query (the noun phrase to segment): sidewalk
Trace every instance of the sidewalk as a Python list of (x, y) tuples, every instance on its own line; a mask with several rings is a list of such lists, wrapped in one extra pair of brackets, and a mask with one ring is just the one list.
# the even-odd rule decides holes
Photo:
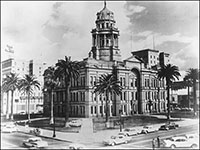
[[(120, 129), (105, 130), (99, 131), (95, 133), (87, 132), (87, 131), (83, 133), (73, 133), (56, 131), (56, 137), (54, 138), (52, 137), (53, 133), (53, 130), (41, 129), (42, 130), (42, 134), (41, 137), (49, 138), (54, 139), (61, 141), (75, 143), (82, 143), (82, 144), (90, 146), (91, 143), (102, 143), (102, 141), (106, 138), (110, 137), (110, 136), (118, 134), (119, 130)], [(183, 126), (190, 125), (198, 123), (198, 119), (183, 119), (179, 121), (176, 122), (181, 126), (179, 127)], [(34, 129), (31, 127), (19, 126), (19, 131), (28, 134), (31, 129)], [(154, 124), (153, 126), (158, 128), (164, 123), (160, 123), (158, 124)], [(143, 127), (139, 126), (138, 126), (133, 128), (140, 129)]]

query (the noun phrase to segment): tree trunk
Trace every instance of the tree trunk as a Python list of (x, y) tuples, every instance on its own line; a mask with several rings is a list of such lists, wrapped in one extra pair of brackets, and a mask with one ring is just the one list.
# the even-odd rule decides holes
[(28, 123), (30, 123), (31, 122), (30, 117), (30, 93), (28, 93)]
[(167, 119), (170, 120), (170, 91), (169, 82), (167, 80)]
[(13, 120), (13, 111), (14, 107), (13, 109), (14, 104), (13, 106), (14, 101), (13, 94), (14, 96), (14, 91), (11, 91), (11, 120)]
[(9, 90), (7, 93), (7, 99), (6, 112), (6, 119), (9, 119)]
[(193, 101), (194, 107), (194, 114), (196, 115), (197, 108), (196, 104), (197, 106), (196, 99), (196, 80), (194, 78), (193, 83), (193, 99), (194, 103)]
[(188, 108), (190, 108), (190, 101), (189, 88), (190, 88), (188, 84)]
[(65, 103), (65, 122), (66, 124), (69, 118), (69, 98), (70, 100), (69, 87), (70, 87), (67, 81), (66, 84), (66, 91), (65, 96), (66, 94)]
[(50, 124), (53, 124), (54, 123), (53, 118), (54, 117), (53, 114), (53, 91), (50, 91), (49, 94), (50, 101), (51, 105), (50, 110)]

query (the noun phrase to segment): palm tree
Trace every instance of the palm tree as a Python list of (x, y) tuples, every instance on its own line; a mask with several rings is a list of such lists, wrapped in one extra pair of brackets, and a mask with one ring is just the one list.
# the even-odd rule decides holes
[(196, 98), (196, 84), (198, 79), (199, 81), (199, 70), (197, 69), (190, 68), (187, 72), (186, 77), (185, 75), (185, 80), (187, 80), (191, 85), (192, 83), (193, 89), (193, 94), (194, 108), (194, 112), (196, 115), (197, 108), (196, 104), (197, 106)]
[(27, 95), (28, 99), (27, 98), (28, 102), (28, 121), (30, 124), (30, 97), (33, 93), (34, 89), (40, 89), (40, 84), (35, 76), (26, 74), (25, 75), (20, 81), (19, 90), (23, 92), (21, 93)]
[(172, 82), (176, 80), (177, 78), (178, 80), (180, 75), (181, 76), (179, 72), (179, 71), (178, 67), (170, 64), (165, 65), (161, 66), (161, 68), (159, 69), (157, 74), (159, 79), (164, 79), (166, 80), (167, 92), (167, 108), (168, 112), (167, 117), (168, 121), (170, 118), (170, 89)]
[(184, 84), (186, 88), (187, 87), (188, 92), (187, 90), (188, 94), (187, 96), (188, 98), (187, 97), (188, 103), (188, 109), (190, 106), (190, 87), (192, 86), (192, 82), (190, 78), (187, 76), (185, 76), (183, 80), (184, 80)]
[(49, 95), (49, 97), (51, 105), (50, 121), (50, 124), (53, 124), (54, 120), (53, 122), (53, 91), (58, 85), (59, 84), (55, 74), (55, 68), (53, 67), (48, 67), (44, 72), (43, 77), (44, 75), (44, 89), (46, 89), (48, 91)]
[(113, 74), (104, 74), (100, 76), (102, 77), (100, 77), (98, 82), (97, 83), (94, 87), (94, 93), (100, 94), (104, 94), (106, 98), (106, 122), (108, 122), (108, 113), (109, 109), (108, 108), (109, 94), (110, 94), (114, 93), (118, 95), (121, 94), (122, 88), (119, 84), (121, 82), (117, 80), (116, 76), (112, 73)]
[(69, 57), (65, 56), (65, 59), (58, 60), (58, 63), (56, 63), (56, 68), (55, 73), (57, 77), (61, 80), (64, 80), (66, 91), (65, 89), (65, 94), (67, 98), (65, 100), (65, 113), (66, 111), (65, 118), (65, 122), (67, 122), (69, 117), (69, 103), (70, 97), (69, 90), (71, 85), (70, 84), (70, 83), (73, 77), (73, 79), (78, 79), (79, 75), (79, 70), (81, 67), (81, 66), (80, 62), (75, 61), (71, 61), (71, 57)]
[(13, 115), (14, 99), (14, 93), (17, 88), (18, 88), (18, 84), (19, 80), (18, 75), (14, 73), (10, 73), (10, 74), (5, 77), (7, 78), (4, 78), (3, 83), (3, 89), (6, 93), (7, 91), (7, 109), (6, 116), (7, 120), (9, 116), (8, 112), (9, 114), (8, 109), (9, 95), (9, 91), (11, 91), (11, 120), (13, 120)]

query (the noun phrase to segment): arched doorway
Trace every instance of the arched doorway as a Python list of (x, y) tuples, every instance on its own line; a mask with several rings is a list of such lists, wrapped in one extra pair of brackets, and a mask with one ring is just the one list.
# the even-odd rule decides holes
[(137, 89), (136, 96), (138, 111), (138, 113), (141, 114), (143, 113), (142, 102), (142, 93), (141, 86), (142, 88), (141, 83), (141, 74), (138, 68), (133, 68), (132, 67), (131, 72), (135, 74), (136, 78), (135, 85)]

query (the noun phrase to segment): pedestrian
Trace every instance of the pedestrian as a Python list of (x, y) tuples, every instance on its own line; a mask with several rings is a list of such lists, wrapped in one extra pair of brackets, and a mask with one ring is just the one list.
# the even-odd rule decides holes
[(155, 139), (153, 137), (152, 144), (152, 149), (155, 150)]
[(160, 148), (160, 137), (158, 135), (157, 140), (157, 147)]

